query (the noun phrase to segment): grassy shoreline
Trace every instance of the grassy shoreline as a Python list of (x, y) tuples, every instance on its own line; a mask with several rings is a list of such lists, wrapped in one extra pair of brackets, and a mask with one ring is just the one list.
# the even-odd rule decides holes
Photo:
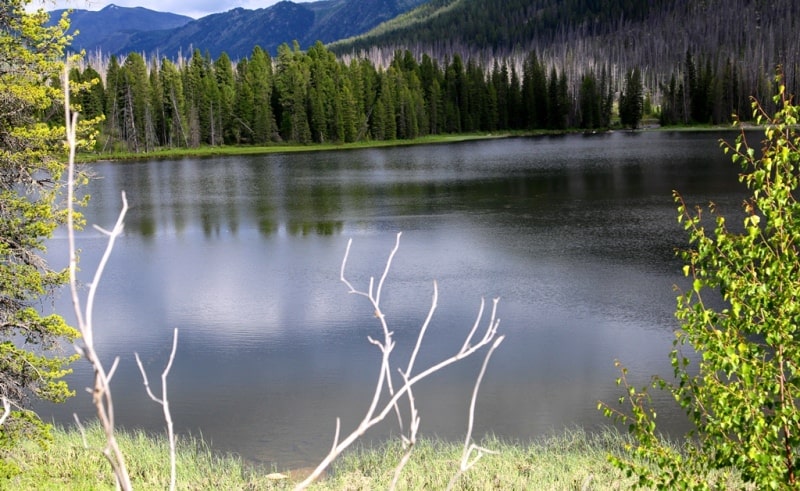
[[(630, 437), (610, 427), (595, 433), (575, 428), (527, 443), (511, 442), (489, 437), (479, 444), (498, 453), (484, 455), (476, 465), (459, 477), (454, 489), (555, 490), (615, 490), (631, 488), (637, 478), (627, 476), (608, 462), (608, 454), (623, 456)], [(46, 450), (31, 442), (26, 442), (9, 457), (19, 465), (22, 473), (1, 483), (0, 489), (75, 490), (112, 490), (114, 485), (109, 465), (101, 453), (104, 435), (95, 423), (87, 428), (86, 437), (88, 448), (84, 446), (82, 434), (75, 428), (55, 428), (53, 443)], [(219, 455), (200, 439), (178, 436), (177, 489), (194, 490), (216, 489), (233, 490), (290, 490), (309, 473), (310, 469), (286, 469), (257, 467), (232, 454)], [(403, 450), (398, 440), (376, 447), (357, 447), (336, 461), (325, 477), (309, 488), (315, 490), (358, 490), (387, 489)], [(458, 470), (463, 443), (424, 439), (417, 443), (410, 461), (401, 474), (398, 489), (445, 489)], [(134, 488), (148, 490), (167, 489), (169, 482), (169, 452), (166, 437), (120, 431), (117, 436), (126, 458)], [(743, 485), (736, 473), (722, 472), (715, 477), (726, 489), (742, 489)]]
[[(575, 429), (526, 444), (515, 443), (489, 438), (480, 444), (499, 453), (485, 455), (474, 467), (461, 476), (455, 489), (579, 489), (590, 482), (588, 489), (625, 489), (633, 482), (608, 463), (606, 457), (609, 452), (622, 453), (627, 437), (611, 429), (595, 434)], [(96, 424), (87, 428), (88, 449), (84, 447), (80, 432), (74, 428), (55, 428), (53, 443), (45, 450), (30, 441), (17, 449), (10, 458), (20, 466), (22, 473), (0, 485), (3, 489), (101, 490), (114, 488), (110, 467), (100, 451), (104, 436)], [(309, 470), (258, 469), (235, 455), (217, 455), (201, 440), (180, 436), (177, 463), (178, 489), (255, 489), (274, 490), (291, 489)], [(398, 441), (374, 448), (356, 448), (337, 461), (325, 478), (310, 488), (318, 490), (365, 489), (386, 489), (391, 481), (394, 468), (403, 450)], [(463, 444), (424, 439), (417, 444), (410, 462), (402, 473), (399, 489), (444, 489), (458, 469)], [(169, 482), (169, 453), (166, 438), (138, 432), (119, 432), (119, 438), (134, 486), (139, 489), (166, 489)]]
[[(79, 153), (76, 159), (84, 164), (98, 161), (121, 161), (151, 159), (172, 159), (179, 158), (269, 154), (274, 153), (288, 153), (375, 148), (454, 143), (468, 141), (506, 138), (585, 133), (585, 130), (568, 130), (564, 131), (538, 130), (534, 131), (508, 131), (496, 133), (480, 133), (433, 135), (406, 140), (368, 141), (349, 143), (274, 144), (260, 146), (254, 145), (235, 145), (203, 146), (196, 148), (161, 148), (147, 153), (119, 152)], [(698, 131), (739, 130), (729, 125), (723, 126), (702, 125), (661, 127), (649, 125), (635, 130), (613, 128), (606, 131)]]
[(505, 138), (524, 135), (515, 133), (482, 133), (478, 134), (434, 135), (407, 140), (368, 141), (349, 143), (274, 144), (260, 146), (254, 145), (236, 145), (202, 146), (195, 148), (161, 148), (147, 153), (119, 152), (81, 153), (76, 156), (77, 160), (83, 163), (102, 161), (156, 159), (168, 159), (190, 157), (203, 157), (268, 154), (275, 153), (290, 153), (391, 147), (434, 144), (442, 144), (476, 140)]

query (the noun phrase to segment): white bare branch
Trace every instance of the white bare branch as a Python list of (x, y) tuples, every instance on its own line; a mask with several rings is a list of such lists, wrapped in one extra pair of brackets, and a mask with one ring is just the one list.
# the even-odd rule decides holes
[(77, 352), (86, 358), (94, 370), (94, 386), (91, 391), (94, 406), (106, 437), (106, 444), (102, 452), (111, 465), (115, 478), (117, 487), (126, 490), (132, 489), (131, 483), (124, 457), (118, 445), (114, 431), (114, 410), (109, 383), (118, 363), (115, 359), (110, 372), (106, 371), (94, 347), (93, 315), (94, 299), (105, 267), (113, 249), (116, 238), (122, 233), (124, 220), (128, 205), (124, 192), (122, 194), (122, 207), (113, 230), (106, 232), (108, 239), (106, 248), (90, 285), (85, 308), (79, 294), (77, 276), (77, 265), (78, 261), (75, 243), (75, 154), (77, 146), (77, 126), (78, 114), (71, 110), (69, 98), (69, 82), (68, 67), (65, 63), (63, 76), (66, 135), (69, 151), (67, 179), (67, 226), (69, 253), (69, 283), (72, 301), (78, 325), (84, 345), (75, 347)]
[[(402, 436), (405, 451), (395, 470), (391, 488), (395, 487), (403, 468), (408, 461), (415, 444), (420, 422), (412, 389), (415, 384), (432, 374), (469, 356), (486, 346), (490, 346), (473, 392), (466, 442), (471, 441), (477, 393), (490, 356), (504, 339), (496, 336), (500, 320), (496, 318), (497, 298), (494, 302), (494, 306), (482, 337), (473, 344), (473, 339), (484, 317), (484, 303), (482, 299), (478, 315), (461, 348), (457, 353), (413, 375), (416, 358), (438, 302), (438, 288), (435, 282), (432, 301), (426, 318), (420, 330), (406, 370), (398, 370), (403, 383), (396, 391), (392, 385), (390, 355), (396, 344), (380, 305), (381, 294), (393, 259), (398, 249), (401, 234), (397, 234), (395, 246), (390, 253), (376, 289), (374, 277), (370, 277), (368, 291), (362, 291), (355, 288), (345, 275), (346, 266), (352, 242), (348, 241), (341, 268), (340, 278), (351, 293), (365, 297), (370, 301), (375, 317), (379, 319), (384, 335), (383, 342), (368, 337), (369, 342), (381, 349), (382, 357), (375, 389), (367, 412), (356, 428), (340, 441), (340, 423), (337, 417), (336, 435), (331, 450), (306, 479), (297, 485), (295, 489), (304, 489), (314, 482), (335, 459), (370, 428), (384, 420), (393, 409), (397, 414), (402, 433), (403, 429), (398, 402), (404, 396), (408, 398), (410, 418), (408, 433)], [(472, 466), (486, 450), (473, 446), (466, 447), (462, 466), (465, 470)], [(473, 448), (478, 449), (478, 458), (468, 461)], [(388, 399), (381, 405), (380, 401), (385, 392)]]
[[(452, 489), (460, 477), (473, 466), (486, 453), (497, 453), (495, 452), (478, 446), (471, 442), (474, 423), (475, 408), (480, 385), (485, 374), (489, 360), (495, 350), (500, 344), (504, 340), (504, 336), (500, 336), (495, 341), (487, 353), (476, 381), (471, 399), (468, 421), (468, 427), (459, 470), (452, 478), (447, 488), (448, 490)], [(470, 461), (470, 457), (473, 451), (477, 452), (475, 458)], [(497, 303), (498, 299), (495, 299), (495, 308)]]
[(176, 354), (178, 338), (178, 330), (176, 327), (174, 331), (172, 349), (168, 362), (161, 376), (162, 392), (161, 398), (156, 397), (151, 390), (147, 375), (138, 353), (134, 352), (136, 361), (142, 375), (145, 388), (148, 395), (152, 400), (162, 406), (167, 428), (170, 451), (170, 490), (174, 491), (176, 488), (177, 475), (176, 477), (176, 442), (173, 423), (169, 406), (167, 387), (167, 377), (171, 369)]
[(11, 404), (6, 396), (2, 396), (3, 412), (2, 416), (0, 416), (0, 425), (3, 425), (10, 415), (11, 413)]
[(82, 440), (83, 447), (87, 449), (89, 448), (85, 429), (76, 413), (73, 413), (73, 416), (80, 433)]

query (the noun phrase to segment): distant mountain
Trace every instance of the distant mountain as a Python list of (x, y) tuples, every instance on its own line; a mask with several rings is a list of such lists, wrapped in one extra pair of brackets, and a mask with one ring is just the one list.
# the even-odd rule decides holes
[[(194, 47), (216, 58), (224, 51), (233, 59), (249, 56), (256, 44), (274, 54), (279, 44), (297, 41), (303, 49), (318, 41), (326, 43), (364, 33), (381, 23), (422, 4), (427, 0), (324, 0), (308, 3), (280, 2), (267, 8), (252, 10), (239, 8), (194, 20), (190, 18), (168, 14), (161, 15), (178, 17), (173, 25), (165, 26), (154, 21), (139, 22), (141, 12), (157, 13), (140, 8), (131, 9), (109, 6), (98, 12), (76, 11), (72, 14), (73, 23), (81, 32), (73, 44), (73, 48), (82, 48), (92, 51), (98, 49), (105, 54), (126, 54), (130, 52), (158, 53), (165, 56), (174, 57), (181, 52), (188, 55)], [(119, 17), (111, 17), (111, 13), (119, 13)]]
[[(78, 32), (73, 41), (72, 48), (76, 50), (85, 49), (89, 52), (99, 48), (105, 53), (116, 52), (128, 43), (131, 36), (136, 33), (140, 32), (166, 30), (180, 27), (194, 20), (190, 17), (171, 13), (159, 12), (140, 7), (132, 8), (121, 7), (111, 4), (99, 11), (93, 11), (74, 9), (69, 17), (71, 22), (70, 33)], [(50, 12), (51, 23), (56, 23), (65, 10), (61, 9)]]

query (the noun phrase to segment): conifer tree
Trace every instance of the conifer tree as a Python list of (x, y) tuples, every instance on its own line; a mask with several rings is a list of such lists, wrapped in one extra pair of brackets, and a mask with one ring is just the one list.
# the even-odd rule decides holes
[(64, 18), (53, 27), (45, 27), (49, 17), (45, 12), (26, 13), (24, 0), (7, 0), (0, 5), (0, 91), (0, 267), (0, 396), (13, 411), (0, 430), (0, 478), (18, 470), (10, 456), (11, 448), (22, 438), (33, 437), (43, 442), (49, 434), (49, 426), (28, 408), (31, 398), (59, 402), (72, 395), (62, 377), (68, 373), (67, 365), (73, 357), (66, 357), (60, 349), (61, 342), (75, 340), (78, 334), (58, 315), (42, 315), (38, 309), (44, 299), (65, 282), (67, 272), (53, 270), (44, 259), (45, 241), (65, 219), (60, 183), (64, 150), (63, 110), (55, 120), (45, 120), (50, 110), (63, 100), (61, 89), (51, 82), (61, 74), (68, 22)]
[(168, 146), (188, 146), (188, 137), (186, 131), (185, 104), (181, 75), (177, 67), (169, 60), (165, 58), (161, 62), (160, 78), (162, 99), (161, 103), (166, 135), (165, 142)]
[(307, 143), (311, 141), (311, 131), (308, 119), (308, 98), (310, 78), (310, 63), (306, 54), (300, 51), (299, 45), (296, 41), (291, 49), (286, 43), (279, 46), (275, 80), (275, 87), (279, 103), (281, 107), (281, 133), (289, 140), (300, 143)]
[(130, 151), (138, 152), (147, 149), (149, 140), (147, 121), (150, 115), (149, 104), (150, 90), (146, 64), (142, 56), (136, 53), (129, 53), (120, 71), (120, 85), (118, 85), (118, 92), (121, 98), (120, 105), (122, 109), (122, 127), (123, 137)]
[(219, 92), (219, 107), (217, 119), (218, 120), (221, 133), (221, 141), (226, 144), (234, 143), (234, 113), (235, 87), (235, 79), (231, 60), (224, 51), (214, 63), (214, 70), (215, 79)]
[(104, 104), (106, 117), (106, 125), (104, 133), (111, 148), (104, 148), (108, 150), (113, 149), (113, 145), (118, 141), (122, 132), (120, 127), (122, 106), (120, 103), (121, 100), (119, 92), (120, 80), (120, 67), (118, 59), (116, 55), (111, 55), (109, 61), (106, 71), (106, 83), (105, 100)]
[(585, 129), (594, 129), (600, 127), (600, 110), (601, 96), (598, 90), (596, 77), (593, 72), (583, 76), (579, 93), (580, 126)]
[(634, 129), (637, 128), (642, 119), (643, 99), (641, 77), (640, 73), (638, 69), (634, 69), (629, 71), (626, 76), (625, 87), (620, 96), (619, 106), (620, 120), (622, 126)]
[(273, 84), (272, 61), (270, 55), (258, 45), (253, 50), (251, 56), (246, 65), (244, 84), (248, 87), (241, 87), (250, 93), (248, 97), (251, 97), (251, 107), (244, 109), (246, 114), (250, 117), (250, 124), (253, 134), (253, 142), (263, 144), (272, 140), (275, 132), (275, 123), (271, 104), (272, 100)]

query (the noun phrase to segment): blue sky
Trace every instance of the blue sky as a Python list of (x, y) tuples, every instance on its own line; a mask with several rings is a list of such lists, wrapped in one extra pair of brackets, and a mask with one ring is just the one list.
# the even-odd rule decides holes
[(280, 0), (151, 0), (115, 0), (111, 1), (89, 0), (34, 0), (29, 3), (30, 8), (43, 8), (47, 11), (64, 8), (69, 8), (89, 10), (100, 10), (110, 4), (114, 4), (123, 7), (142, 7), (163, 12), (169, 12), (186, 15), (194, 18), (198, 18), (212, 13), (223, 12), (238, 7), (249, 9), (265, 8), (276, 3)]

